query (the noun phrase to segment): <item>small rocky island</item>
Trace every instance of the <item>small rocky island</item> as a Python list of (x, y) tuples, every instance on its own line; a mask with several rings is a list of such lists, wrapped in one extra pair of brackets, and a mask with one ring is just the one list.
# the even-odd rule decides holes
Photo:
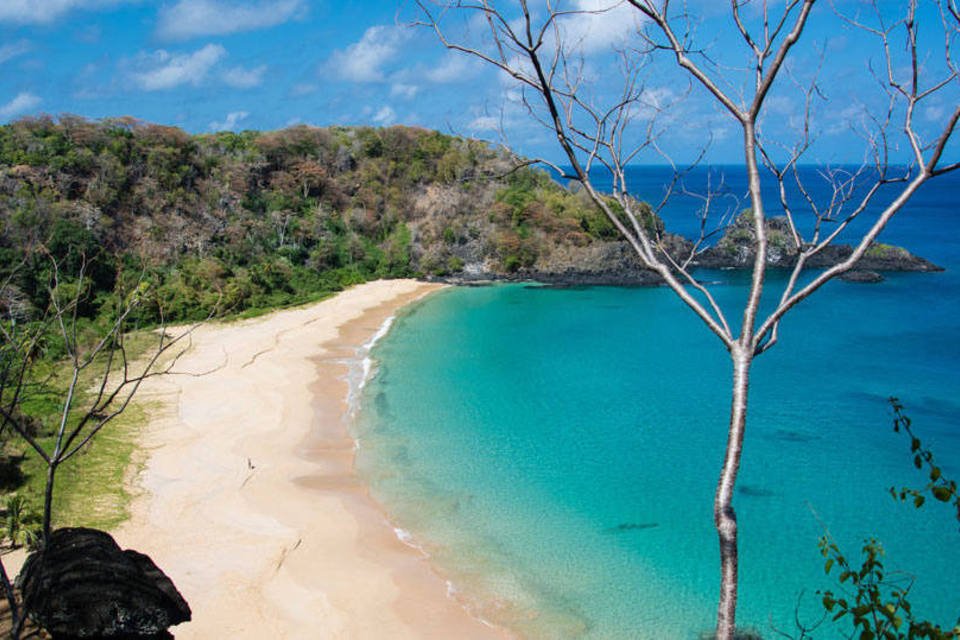
[[(533, 280), (560, 286), (599, 285), (643, 286), (662, 284), (658, 275), (641, 267), (630, 245), (624, 241), (610, 240), (572, 249), (558, 246), (530, 269), (524, 269), (508, 275), (477, 270), (452, 275), (452, 281), (519, 279)], [(690, 263), (694, 269), (751, 269), (755, 258), (753, 222), (749, 212), (744, 212), (726, 230), (717, 243), (699, 252)], [(883, 272), (943, 272), (941, 267), (900, 247), (877, 243), (870, 247), (854, 269), (841, 276), (843, 280), (860, 283), (883, 282)], [(794, 267), (797, 261), (786, 217), (771, 217), (766, 222), (768, 242), (767, 266), (772, 269), (788, 269)], [(839, 243), (827, 247), (807, 260), (807, 269), (825, 269), (846, 260), (853, 252), (852, 245)], [(661, 232), (668, 250), (675, 256), (689, 256), (693, 246), (691, 241), (674, 234)]]

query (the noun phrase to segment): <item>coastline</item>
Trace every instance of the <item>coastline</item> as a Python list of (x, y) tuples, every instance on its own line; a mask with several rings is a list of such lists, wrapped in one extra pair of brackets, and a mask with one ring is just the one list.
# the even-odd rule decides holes
[(510, 638), (508, 633), (475, 619), (448, 594), (448, 585), (432, 568), (425, 556), (402, 542), (353, 469), (355, 444), (348, 430), (349, 366), (398, 310), (442, 286), (409, 280), (365, 283), (317, 304), (236, 323), (203, 325), (194, 333), (190, 350), (176, 366), (183, 375), (165, 376), (143, 390), (141, 399), (160, 404), (140, 438), (143, 452), (130, 519), (114, 532), (119, 544), (148, 554), (172, 579), (193, 609), (193, 620), (172, 629), (178, 639), (221, 637), (250, 638)]

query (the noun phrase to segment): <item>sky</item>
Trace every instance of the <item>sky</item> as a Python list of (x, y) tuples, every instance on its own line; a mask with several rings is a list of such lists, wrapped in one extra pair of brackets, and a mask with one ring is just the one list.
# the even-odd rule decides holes
[[(75, 114), (94, 119), (123, 116), (179, 127), (194, 133), (250, 129), (267, 130), (296, 125), (414, 125), (508, 144), (524, 155), (561, 159), (555, 137), (525, 112), (516, 83), (486, 64), (444, 49), (430, 30), (410, 24), (420, 16), (414, 2), (403, 0), (0, 0), (0, 123), (35, 114)], [(854, 132), (870, 111), (882, 110), (882, 96), (869, 68), (876, 41), (838, 20), (823, 1), (790, 63), (789, 72), (771, 95), (764, 125), (772, 140), (793, 144), (801, 131), (805, 83), (819, 70), (814, 161), (855, 162), (863, 158), (864, 143)], [(644, 118), (659, 111), (660, 153), (647, 149), (635, 161), (662, 163), (665, 157), (686, 163), (707, 144), (712, 162), (740, 162), (743, 151), (736, 123), (677, 71), (668, 58), (661, 56), (647, 67), (642, 104), (637, 107), (634, 143), (644, 139)], [(636, 47), (637, 12), (612, 0), (566, 0), (568, 8), (611, 9), (600, 14), (573, 15), (564, 22), (564, 35), (577, 44), (591, 98), (611, 100), (621, 86), (615, 47)], [(697, 37), (716, 72), (733, 79), (724, 86), (735, 97), (748, 90), (747, 49), (737, 40), (722, 0), (688, 0), (697, 25)], [(958, 101), (956, 81), (945, 96), (926, 101), (917, 119), (932, 129)], [(450, 34), (478, 44), (476, 24), (468, 20), (449, 23)], [(943, 71), (935, 46), (926, 59), (933, 75)], [(905, 4), (899, 0), (879, 0), (885, 14)], [(745, 10), (746, 20), (759, 24), (758, 2)], [(928, 9), (921, 16), (933, 29), (936, 16)], [(861, 1), (843, 0), (855, 15)], [(530, 0), (542, 9), (545, 0)]]

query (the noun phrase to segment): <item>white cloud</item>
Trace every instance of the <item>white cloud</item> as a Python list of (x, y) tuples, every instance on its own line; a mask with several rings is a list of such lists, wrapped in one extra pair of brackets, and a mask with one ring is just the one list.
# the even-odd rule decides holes
[(478, 132), (487, 131), (499, 131), (501, 123), (499, 119), (493, 116), (488, 115), (484, 115), (476, 118), (466, 126), (469, 130)]
[(209, 129), (214, 132), (223, 131), (235, 131), (240, 123), (248, 117), (249, 113), (245, 111), (235, 111), (227, 114), (223, 122), (211, 122), (209, 125)]
[(212, 67), (218, 63), (226, 54), (226, 50), (220, 45), (209, 44), (191, 54), (172, 54), (160, 49), (152, 55), (141, 57), (141, 65), (149, 69), (133, 73), (133, 80), (144, 90), (151, 91), (170, 89), (183, 84), (190, 84), (197, 86), (203, 82)]
[(827, 120), (826, 133), (832, 135), (848, 132), (856, 129), (863, 124), (868, 115), (866, 107), (860, 103), (855, 102), (848, 105), (838, 112), (830, 111)]
[(242, 67), (235, 67), (228, 70), (224, 73), (222, 78), (225, 83), (232, 87), (244, 89), (252, 88), (260, 85), (267, 69), (266, 65), (262, 65), (252, 69), (246, 69)]
[(419, 87), (415, 85), (403, 83), (395, 83), (391, 86), (390, 95), (393, 97), (398, 97), (406, 99), (411, 99), (415, 97), (419, 90)]
[(0, 22), (10, 22), (20, 24), (46, 24), (54, 21), (73, 10), (86, 10), (110, 7), (137, 0), (1, 0), (0, 5)]
[(620, 46), (640, 27), (643, 21), (641, 13), (628, 3), (621, 0), (576, 0), (569, 10), (578, 12), (563, 19), (562, 26), (567, 48), (581, 51), (586, 54), (594, 53)]
[(932, 105), (926, 107), (923, 111), (923, 116), (926, 121), (931, 122), (936, 122), (941, 121), (946, 113), (945, 108), (941, 105)]
[(400, 27), (377, 25), (369, 28), (358, 42), (352, 44), (344, 50), (334, 51), (327, 63), (328, 70), (345, 80), (356, 82), (379, 82), (385, 80), (383, 66), (398, 55), (401, 46), (409, 37), (408, 32)]
[(300, 97), (313, 94), (320, 89), (317, 85), (310, 83), (299, 83), (291, 88), (290, 95), (294, 97)]
[(374, 123), (383, 126), (388, 126), (396, 122), (396, 112), (389, 106), (384, 106), (379, 109), (372, 119)]
[(157, 34), (160, 38), (174, 40), (191, 38), (201, 36), (222, 35), (271, 27), (284, 23), (303, 13), (307, 4), (302, 0), (265, 0), (243, 3), (220, 0), (180, 0), (174, 5), (160, 8)]
[(456, 53), (448, 52), (440, 64), (428, 70), (425, 75), (430, 82), (441, 84), (454, 82), (462, 80), (473, 72), (474, 68), (468, 61), (465, 55)]
[(6, 119), (32, 110), (40, 104), (41, 99), (35, 95), (28, 92), (21, 92), (14, 98), (3, 106), (0, 106), (0, 119)]
[(22, 39), (21, 40), (7, 44), (1, 47), (0, 48), (0, 65), (31, 50), (32, 46), (28, 40)]

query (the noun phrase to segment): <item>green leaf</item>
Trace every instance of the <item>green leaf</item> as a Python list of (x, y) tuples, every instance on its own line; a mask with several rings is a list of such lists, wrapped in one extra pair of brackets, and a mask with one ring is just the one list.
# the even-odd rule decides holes
[(916, 508), (920, 508), (925, 502), (925, 500), (924, 496), (917, 494), (914, 498), (914, 504)]
[(833, 560), (832, 558), (827, 560), (825, 564), (825, 569), (824, 569), (826, 574), (829, 574), (834, 564), (834, 558)]
[(930, 480), (935, 483), (941, 476), (941, 471), (939, 467), (932, 467), (930, 474)]

